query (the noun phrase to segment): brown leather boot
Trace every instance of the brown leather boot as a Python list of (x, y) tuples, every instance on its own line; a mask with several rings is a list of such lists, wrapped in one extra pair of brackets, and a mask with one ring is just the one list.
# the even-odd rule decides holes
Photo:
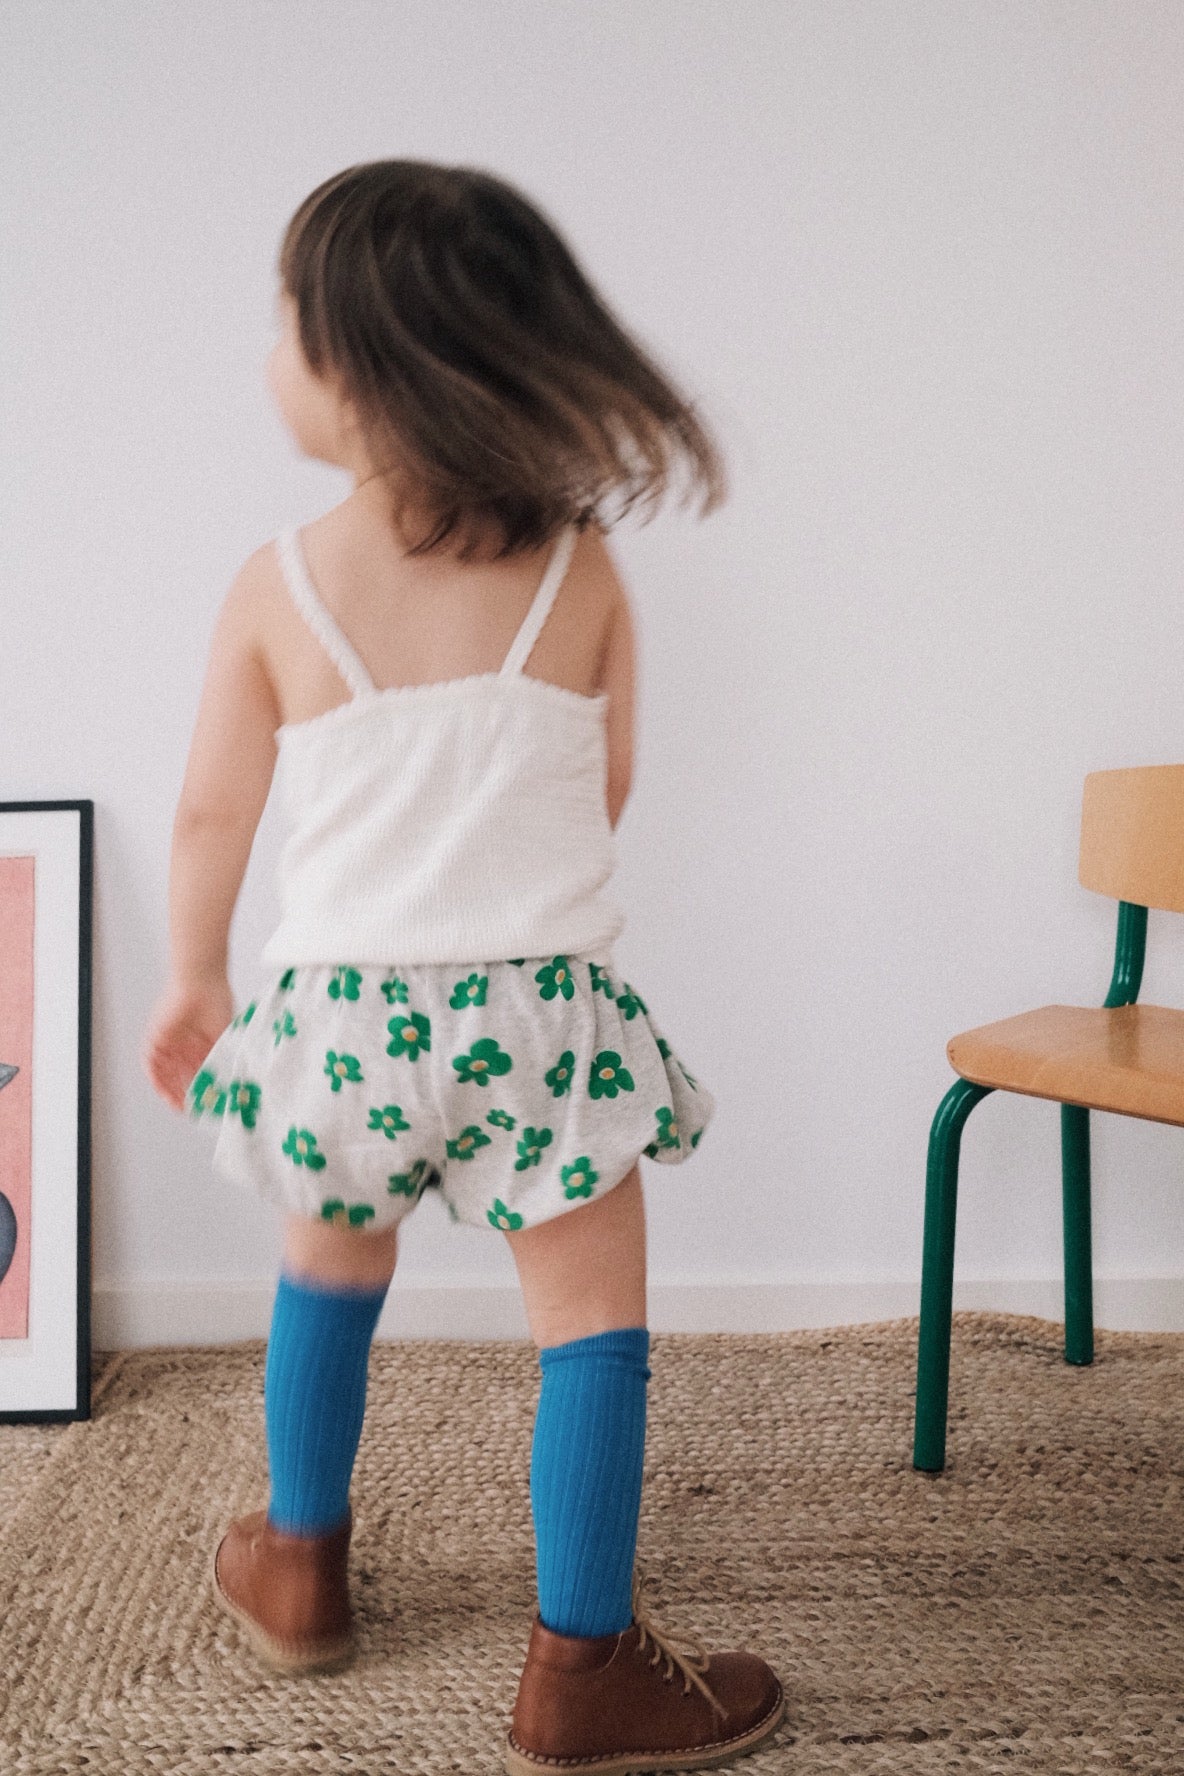
[(352, 1509), (339, 1529), (320, 1535), (303, 1536), (280, 1531), (269, 1523), (265, 1509), (233, 1521), (213, 1555), (211, 1580), (217, 1603), (243, 1625), (256, 1652), (274, 1670), (294, 1672), (340, 1665), (353, 1654), (353, 1620), (347, 1580), (348, 1549), (352, 1527)]
[(780, 1679), (760, 1657), (745, 1650), (708, 1654), (693, 1640), (694, 1657), (679, 1653), (641, 1607), (641, 1593), (650, 1579), (634, 1576), (632, 1625), (619, 1633), (587, 1638), (566, 1636), (547, 1630), (536, 1611), (503, 1759), (509, 1776), (535, 1776), (546, 1769), (554, 1776), (591, 1772), (599, 1776), (635, 1776), (636, 1772), (695, 1769), (729, 1763), (767, 1741), (784, 1719), (785, 1699)]

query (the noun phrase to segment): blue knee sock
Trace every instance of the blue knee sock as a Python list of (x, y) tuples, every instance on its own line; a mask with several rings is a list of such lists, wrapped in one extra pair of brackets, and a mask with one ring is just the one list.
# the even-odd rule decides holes
[(281, 1273), (276, 1293), (265, 1367), (265, 1414), (271, 1490), (268, 1519), (277, 1528), (294, 1534), (321, 1534), (340, 1525), (347, 1514), (351, 1475), (362, 1428), (370, 1346), (387, 1287), (374, 1290), (345, 1288)]
[(640, 1326), (612, 1330), (539, 1350), (543, 1376), (532, 1446), (530, 1489), (535, 1532), (539, 1614), (544, 1626), (557, 1633), (583, 1637), (619, 1632), (632, 1623), (632, 1583), (643, 1472), (649, 1330)]

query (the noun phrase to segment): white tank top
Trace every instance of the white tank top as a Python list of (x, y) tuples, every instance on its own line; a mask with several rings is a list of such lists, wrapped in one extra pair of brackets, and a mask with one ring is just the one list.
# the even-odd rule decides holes
[(624, 927), (624, 915), (605, 890), (618, 860), (606, 803), (605, 693), (589, 697), (522, 671), (570, 561), (578, 532), (562, 530), (530, 607), (499, 671), (409, 686), (379, 688), (315, 591), (295, 527), (279, 533), (275, 545), (290, 596), (353, 694), (350, 700), (307, 720), (282, 724), (276, 731), (277, 772), (292, 827), (281, 852), (278, 879), (282, 917), (260, 953), (268, 966), (468, 962), (561, 954), (614, 967), (612, 943)]

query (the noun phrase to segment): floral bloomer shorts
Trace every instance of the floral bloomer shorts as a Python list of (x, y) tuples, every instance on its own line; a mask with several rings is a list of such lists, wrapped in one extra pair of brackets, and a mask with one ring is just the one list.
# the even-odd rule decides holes
[(641, 1154), (669, 1165), (689, 1158), (714, 1110), (714, 1098), (673, 1053), (637, 992), (597, 963), (557, 956), (467, 964), (307, 965), (279, 971), (217, 1037), (186, 1091), (185, 1110), (216, 1133), (213, 1169), (291, 1212), (372, 1230), (388, 1228), (410, 1215), (426, 1189), (439, 1188), (452, 1220), (507, 1231), (535, 1225), (604, 1193), (626, 1176)]

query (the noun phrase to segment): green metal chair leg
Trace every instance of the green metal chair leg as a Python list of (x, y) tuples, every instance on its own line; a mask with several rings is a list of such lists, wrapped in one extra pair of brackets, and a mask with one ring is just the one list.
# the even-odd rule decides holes
[(1061, 1116), (1065, 1302), (1065, 1361), (1081, 1365), (1091, 1364), (1094, 1356), (1091, 1237), (1091, 1184), (1089, 1118), (1088, 1108), (1062, 1103)]
[(993, 1089), (959, 1078), (941, 1101), (931, 1127), (928, 1151), (913, 1460), (914, 1468), (936, 1472), (944, 1468), (946, 1434), (958, 1170), (961, 1130), (972, 1108)]

